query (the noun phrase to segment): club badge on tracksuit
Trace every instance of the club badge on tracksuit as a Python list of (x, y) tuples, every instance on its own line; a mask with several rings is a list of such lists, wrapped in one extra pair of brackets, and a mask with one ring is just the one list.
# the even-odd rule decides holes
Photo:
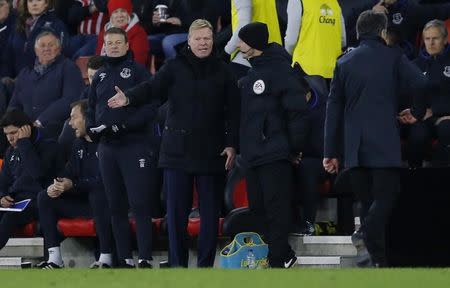
[(130, 77), (131, 77), (131, 69), (129, 68), (123, 68), (121, 72), (120, 71), (120, 76), (124, 79), (126, 79)]
[(443, 76), (450, 77), (450, 66), (446, 66), (445, 65), (443, 73), (445, 75)]
[(257, 80), (253, 85), (253, 89), (254, 93), (260, 95), (258, 94), (262, 94), (265, 90), (265, 85), (264, 81), (260, 79), (261, 80)]

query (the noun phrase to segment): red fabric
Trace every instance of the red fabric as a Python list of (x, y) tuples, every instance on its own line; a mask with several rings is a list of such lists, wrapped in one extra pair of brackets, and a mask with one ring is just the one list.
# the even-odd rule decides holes
[(59, 231), (66, 237), (95, 237), (96, 235), (94, 220), (92, 219), (77, 218), (75, 219), (60, 219), (57, 224)]
[[(80, 34), (87, 34), (98, 35), (102, 29), (108, 21), (108, 19), (107, 14), (96, 11), (90, 16), (85, 18), (80, 24), (78, 28), (79, 35)], [(77, 0), (81, 3), (82, 7), (86, 7), (90, 5), (91, 0)]]
[(127, 11), (130, 16), (132, 13), (133, 8), (131, 0), (109, 0), (107, 6), (109, 14), (110, 15), (116, 10), (120, 8), (121, 8)]
[[(188, 223), (187, 231), (190, 237), (195, 237), (199, 235), (200, 229), (200, 218), (189, 218)], [(224, 218), (219, 218), (218, 235), (219, 236), (221, 236), (223, 227)]]
[[(149, 44), (145, 30), (138, 24), (135, 24), (127, 33), (129, 44), (130, 49), (133, 53), (134, 57), (134, 61), (146, 66), (148, 58), (149, 50), (150, 49)], [(104, 30), (103, 28), (99, 35), (97, 45), (96, 51), (96, 55), (101, 55), (102, 49), (104, 42)]]
[(235, 208), (245, 207), (249, 207), (247, 195), (246, 179), (244, 178), (243, 178), (235, 185), (233, 193), (233, 204)]
[(34, 237), (36, 233), (37, 227), (36, 229), (37, 224), (36, 221), (33, 221), (25, 225), (20, 228), (16, 229), (15, 230), (13, 233), (14, 237)]

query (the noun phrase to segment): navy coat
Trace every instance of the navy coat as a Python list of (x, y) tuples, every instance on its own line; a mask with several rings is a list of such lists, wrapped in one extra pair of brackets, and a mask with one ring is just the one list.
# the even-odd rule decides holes
[(358, 167), (377, 167), (384, 168), (401, 166), (400, 138), (397, 118), (399, 92), (405, 89), (409, 90), (415, 97), (412, 113), (418, 119), (422, 119), (426, 109), (426, 100), (423, 96), (428, 86), (428, 80), (415, 65), (411, 62), (397, 49), (389, 48), (380, 37), (362, 39), (358, 47), (340, 58), (335, 69), (328, 100), (325, 125), (325, 137), (324, 158), (344, 158), (344, 164), (345, 168)]
[(32, 137), (18, 140), (16, 149), (10, 146), (6, 152), (0, 175), (0, 197), (9, 195), (17, 201), (29, 198), (34, 199), (39, 192), (47, 187), (57, 175), (57, 171), (62, 167), (62, 159), (59, 147), (55, 141), (43, 138), (38, 130), (33, 129)]
[(48, 133), (57, 137), (62, 127), (65, 120), (69, 117), (70, 111), (70, 104), (79, 99), (81, 93), (84, 86), (82, 77), (79, 69), (74, 62), (60, 55), (46, 70), (43, 75), (39, 75), (32, 67), (27, 67), (21, 71), (16, 81), (14, 93), (8, 108), (18, 108), (24, 111), (33, 121), (39, 120), (45, 128), (48, 128)]

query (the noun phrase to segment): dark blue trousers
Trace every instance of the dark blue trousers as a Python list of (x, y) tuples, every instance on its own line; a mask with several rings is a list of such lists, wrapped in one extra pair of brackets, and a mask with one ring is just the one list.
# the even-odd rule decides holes
[(200, 232), (197, 245), (198, 249), (197, 267), (212, 267), (214, 263), (217, 243), (218, 227), (221, 205), (221, 191), (223, 191), (224, 175), (199, 175), (191, 174), (179, 169), (164, 169), (164, 183), (167, 195), (167, 218), (169, 241), (169, 263), (171, 267), (188, 267), (188, 249), (186, 241), (187, 235), (187, 231), (186, 233), (188, 217), (191, 212), (194, 178), (198, 195), (199, 209), (201, 221)]
[(152, 222), (151, 199), (151, 190), (156, 181), (152, 175), (151, 170), (152, 165), (156, 165), (155, 160), (152, 156), (147, 144), (141, 143), (131, 143), (127, 145), (111, 144), (100, 143), (98, 150), (100, 169), (105, 187), (108, 201), (111, 211), (112, 218), (113, 232), (115, 238), (119, 260), (132, 259), (131, 234), (128, 216), (128, 208), (130, 207), (136, 221), (136, 235), (139, 253), (139, 259), (145, 259), (150, 260), (152, 253)]
[[(35, 219), (37, 213), (35, 200), (32, 200), (24, 211), (20, 212), (0, 212), (0, 250), (4, 247), (11, 236), (15, 229), (19, 228)], [(20, 198), (16, 198), (18, 199), (21, 200)]]
[(39, 216), (41, 227), (44, 237), (45, 248), (60, 246), (61, 238), (57, 228), (57, 221), (61, 218), (88, 218), (93, 217), (97, 236), (99, 240), (100, 253), (112, 253), (112, 240), (111, 217), (104, 190), (99, 189), (88, 192), (88, 200), (85, 196), (78, 197), (74, 195), (62, 195), (57, 198), (53, 198), (49, 197), (46, 190), (41, 191), (38, 195), (38, 200)]

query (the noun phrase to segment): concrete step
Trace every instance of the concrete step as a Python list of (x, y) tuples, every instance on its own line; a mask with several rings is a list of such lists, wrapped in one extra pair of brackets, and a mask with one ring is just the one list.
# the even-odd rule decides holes
[(356, 267), (355, 257), (327, 256), (301, 256), (297, 257), (298, 261), (297, 264), (297, 268), (341, 268)]
[(22, 262), (22, 258), (20, 257), (0, 257), (0, 269), (20, 269), (21, 267)]
[(40, 258), (44, 256), (44, 245), (42, 237), (36, 237), (34, 238), (10, 238), (3, 249), (0, 250), (0, 257), (12, 257), (33, 258)]
[(302, 256), (348, 256), (346, 257), (356, 256), (356, 249), (352, 244), (350, 236), (291, 236), (289, 239), (291, 246), (297, 255)]

